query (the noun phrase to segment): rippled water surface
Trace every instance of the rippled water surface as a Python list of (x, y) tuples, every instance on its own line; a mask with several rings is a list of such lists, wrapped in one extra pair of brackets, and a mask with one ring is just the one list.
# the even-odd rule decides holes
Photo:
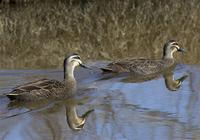
[[(0, 140), (196, 140), (200, 139), (200, 67), (200, 36), (200, 0), (195, 0), (190, 1), (176, 0), (163, 1), (155, 0), (100, 0), (56, 0), (0, 0), (0, 21)], [(52, 68), (62, 68), (64, 57), (74, 52), (79, 54), (84, 62), (92, 61), (89, 63), (95, 70), (77, 69), (75, 75), (78, 82), (78, 90), (76, 95), (72, 98), (56, 101), (47, 101), (20, 103), (11, 103), (4, 94), (10, 92), (15, 87), (22, 84), (44, 78), (54, 79), (62, 81), (63, 77), (62, 69), (49, 69)], [(179, 63), (174, 70), (167, 72), (163, 74), (150, 77), (136, 77), (130, 74), (113, 75), (103, 74), (96, 68), (108, 62), (97, 61), (100, 60), (109, 60), (122, 59), (128, 57), (142, 57), (146, 58), (159, 59), (163, 53), (163, 47), (165, 42), (172, 39), (178, 41), (179, 46), (188, 52), (184, 55), (176, 54), (175, 58)], [(30, 69), (28, 70), (17, 70), (19, 69)]]
[[(102, 75), (98, 70), (94, 71), (90, 71), (83, 69), (76, 70), (76, 78), (78, 79), (79, 89), (77, 95), (73, 98), (63, 101), (58, 101), (41, 103), (20, 104), (16, 106), (12, 106), (7, 98), (2, 94), (8, 92), (15, 86), (41, 78), (49, 78), (62, 80), (62, 70), (0, 70), (0, 90), (1, 94), (0, 105), (0, 139), (11, 140), (16, 139), (23, 140), (35, 139), (40, 140), (49, 139), (82, 139), (117, 140), (169, 140), (200, 139), (200, 102), (199, 98), (200, 80), (200, 68), (196, 66), (179, 64), (173, 72), (163, 76), (161, 75), (150, 81), (138, 82), (130, 75), (113, 76), (111, 75)], [(75, 110), (79, 117), (89, 111), (85, 124), (79, 130), (75, 130), (73, 117), (73, 113), (69, 110)], [(183, 76), (186, 78), (179, 87), (173, 86), (173, 81)]]

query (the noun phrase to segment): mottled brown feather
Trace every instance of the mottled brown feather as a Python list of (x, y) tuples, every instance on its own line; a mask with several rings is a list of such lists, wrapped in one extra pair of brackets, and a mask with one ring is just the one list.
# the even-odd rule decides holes
[(154, 60), (156, 59), (142, 59), (144, 58), (137, 59), (133, 58), (131, 59), (127, 59), (113, 62), (109, 64), (104, 68), (101, 69), (105, 72), (112, 72), (119, 73), (126, 72), (130, 72), (141, 75), (146, 75), (159, 73), (165, 70), (165, 69), (174, 65), (174, 60), (172, 59)]
[(16, 99), (19, 100), (38, 100), (48, 98), (55, 98), (64, 97), (66, 95), (64, 91), (65, 87), (64, 83), (58, 81), (56, 80), (42, 79), (37, 81), (28, 83), (24, 85), (16, 87), (13, 91), (8, 94), (7, 93), (7, 97), (11, 99), (12, 100)]

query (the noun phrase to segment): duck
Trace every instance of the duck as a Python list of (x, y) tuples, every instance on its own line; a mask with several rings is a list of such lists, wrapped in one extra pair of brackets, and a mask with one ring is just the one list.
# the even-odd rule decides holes
[(63, 63), (64, 73), (64, 79), (62, 82), (52, 79), (42, 79), (22, 85), (16, 87), (9, 93), (5, 95), (12, 101), (35, 101), (43, 99), (47, 99), (64, 98), (68, 97), (72, 95), (76, 92), (76, 81), (74, 75), (74, 73), (75, 67), (80, 66), (84, 68), (90, 68), (83, 64), (80, 57), (78, 54), (74, 53), (65, 58)]
[(176, 64), (175, 61), (174, 56), (173, 56), (175, 52), (185, 52), (185, 50), (179, 46), (179, 44), (174, 40), (168, 40), (164, 45), (163, 50), (163, 54), (162, 59), (154, 59), (136, 58), (131, 58), (115, 61), (110, 63), (104, 67), (103, 67), (100, 69), (104, 72), (102, 73), (128, 73), (130, 72), (137, 75), (144, 75), (144, 76), (148, 75), (157, 74), (162, 72), (167, 69), (172, 67)]

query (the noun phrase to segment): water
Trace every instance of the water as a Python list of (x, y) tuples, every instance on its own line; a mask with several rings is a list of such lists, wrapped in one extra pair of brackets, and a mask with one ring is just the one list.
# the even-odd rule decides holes
[[(112, 0), (108, 1), (82, 0), (80, 4), (75, 0), (70, 0), (70, 3), (60, 0), (56, 2), (43, 1), (37, 0), (37, 2), (31, 3), (22, 3), (10, 5), (1, 5), (0, 14), (0, 69), (0, 139), (5, 140), (13, 139), (18, 140), (27, 140), (31, 139), (42, 140), (49, 140), (53, 139), (60, 140), (92, 139), (103, 140), (176, 140), (200, 139), (199, 106), (199, 90), (200, 86), (199, 65), (199, 55), (200, 47), (198, 47), (200, 41), (199, 36), (199, 24), (200, 3), (198, 0), (188, 1), (174, 1), (128, 0), (120, 1)], [(161, 58), (163, 45), (168, 39), (173, 39), (177, 40), (181, 47), (185, 48), (189, 52), (183, 56), (176, 55), (176, 60), (182, 64), (177, 65), (173, 72), (143, 79), (129, 75), (102, 75), (96, 68), (95, 71), (91, 71), (79, 69), (75, 72), (79, 87), (77, 95), (73, 98), (62, 101), (52, 101), (32, 103), (11, 104), (3, 94), (11, 91), (15, 86), (43, 78), (62, 80), (63, 74), (61, 69), (41, 69), (42, 68), (59, 68), (62, 66), (64, 57), (73, 52), (79, 53), (84, 62), (90, 60), (92, 61), (91, 65), (99, 66), (105, 63), (97, 60), (111, 60), (129, 57)], [(181, 85), (177, 86), (174, 80), (182, 77), (184, 80)], [(42, 70), (15, 70), (24, 68), (38, 69)], [(87, 115), (85, 123), (80, 117)], [(14, 70), (1, 70), (3, 69), (16, 69)]]
[[(79, 90), (77, 94), (74, 98), (63, 101), (55, 101), (43, 103), (18, 105), (18, 107), (12, 107), (8, 99), (2, 96), (0, 100), (0, 139), (5, 140), (15, 139), (16, 140), (23, 140), (35, 139), (39, 140), (50, 139), (76, 139), (123, 140), (177, 140), (200, 139), (200, 116), (200, 99), (199, 91), (200, 87), (200, 78), (199, 73), (200, 69), (198, 66), (179, 64), (172, 73), (167, 76), (159, 76), (152, 80), (143, 82), (141, 81), (137, 82), (129, 79), (135, 79), (130, 76), (125, 75), (113, 76), (103, 75), (98, 71), (90, 71), (83, 69), (76, 70), (76, 77), (79, 83)], [(21, 84), (42, 78), (49, 78), (62, 80), (62, 70), (57, 69), (55, 70), (0, 70), (0, 90), (1, 94), (8, 92), (14, 87)], [(79, 117), (88, 111), (92, 111), (88, 115), (84, 124), (78, 131), (73, 126), (76, 120), (73, 120), (73, 109), (77, 113)], [(170, 79), (177, 79), (185, 75), (189, 75), (182, 83), (179, 88), (174, 89), (169, 87), (171, 82)], [(93, 65), (100, 65), (100, 61)], [(163, 78), (170, 77), (169, 80)], [(72, 119), (69, 121), (70, 115)], [(167, 85), (166, 81), (170, 82)]]

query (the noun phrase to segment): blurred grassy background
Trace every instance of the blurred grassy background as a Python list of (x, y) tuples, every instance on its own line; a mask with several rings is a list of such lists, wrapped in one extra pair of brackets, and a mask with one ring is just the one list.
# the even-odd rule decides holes
[(128, 57), (138, 57), (161, 58), (163, 45), (168, 39), (176, 39), (183, 47), (187, 49), (188, 53), (182, 57), (178, 57), (182, 62), (189, 64), (200, 64), (200, 45), (200, 0), (192, 0), (188, 1), (184, 0), (162, 0), (110, 0), (68, 0), (70, 1), (59, 0), (55, 2), (52, 0), (22, 0), (17, 2), (9, 0), (4, 0), (1, 2), (0, 15), (0, 68), (53, 68), (62, 67), (63, 57), (70, 53), (75, 52), (80, 54), (85, 61), (105, 60), (110, 60)]

